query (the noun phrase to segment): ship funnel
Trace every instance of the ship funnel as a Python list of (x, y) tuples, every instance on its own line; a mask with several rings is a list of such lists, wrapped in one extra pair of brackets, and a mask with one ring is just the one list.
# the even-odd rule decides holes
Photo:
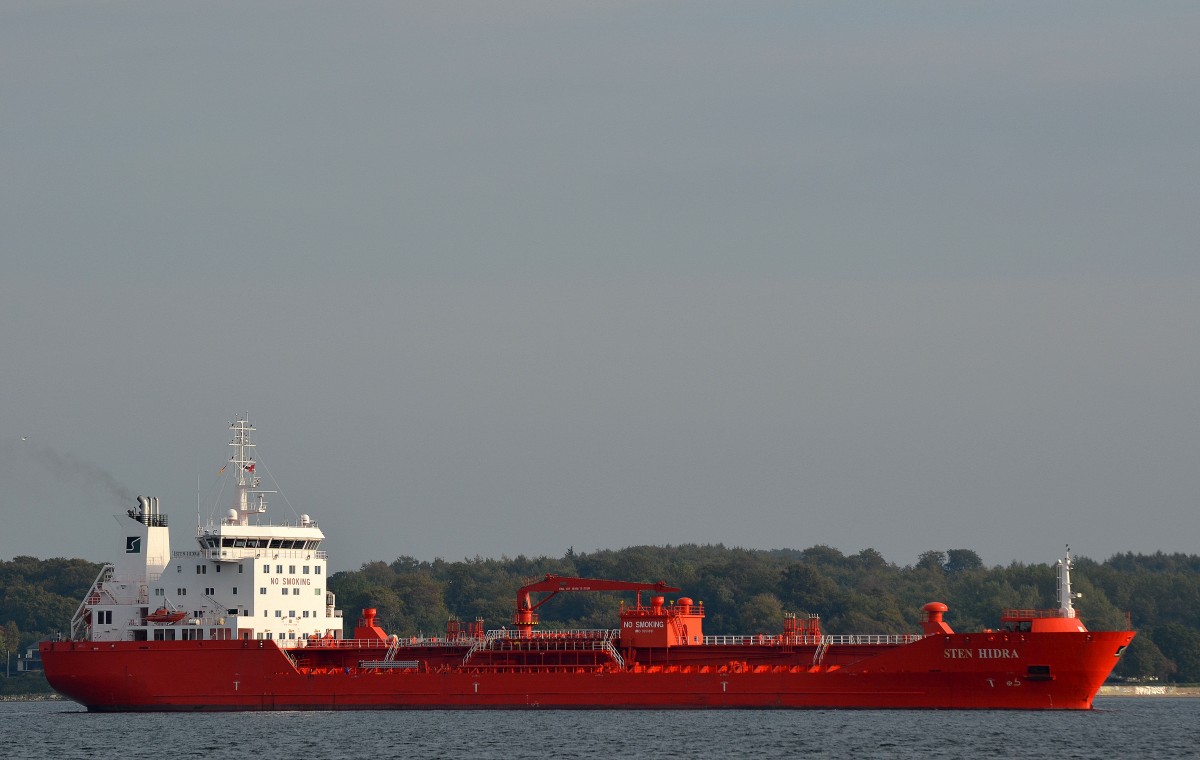
[(137, 510), (130, 509), (126, 513), (131, 517), (148, 526), (166, 527), (166, 516), (160, 512), (158, 497), (136, 496), (138, 506)]

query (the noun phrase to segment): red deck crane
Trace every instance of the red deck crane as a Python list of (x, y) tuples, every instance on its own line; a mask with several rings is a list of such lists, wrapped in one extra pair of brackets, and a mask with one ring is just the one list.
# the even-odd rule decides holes
[[(640, 606), (640, 591), (650, 591), (664, 593), (680, 592), (680, 588), (670, 586), (661, 580), (654, 583), (647, 583), (558, 576), (547, 574), (544, 579), (525, 585), (518, 590), (516, 606), (513, 622), (517, 627), (521, 637), (531, 636), (533, 626), (538, 623), (537, 609), (559, 593), (585, 591), (638, 591), (638, 605)], [(532, 593), (548, 593), (548, 596), (534, 604), (531, 598)]]

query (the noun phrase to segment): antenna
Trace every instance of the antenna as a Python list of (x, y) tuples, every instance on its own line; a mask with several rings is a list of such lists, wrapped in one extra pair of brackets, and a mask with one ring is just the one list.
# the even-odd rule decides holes
[(1073, 618), (1077, 616), (1073, 606), (1073, 599), (1082, 598), (1082, 594), (1072, 593), (1070, 582), (1070, 572), (1073, 564), (1069, 545), (1066, 545), (1066, 553), (1064, 558), (1057, 562), (1058, 572), (1057, 594), (1059, 605), (1059, 613), (1060, 617)]

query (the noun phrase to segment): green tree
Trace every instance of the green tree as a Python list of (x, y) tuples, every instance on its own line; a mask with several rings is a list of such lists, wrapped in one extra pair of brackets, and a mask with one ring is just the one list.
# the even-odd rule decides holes
[(779, 600), (775, 595), (768, 593), (761, 593), (752, 597), (741, 606), (740, 613), (740, 619), (741, 629), (746, 633), (763, 633), (771, 635), (777, 634), (782, 630), (783, 620), (783, 609)]
[(977, 570), (983, 568), (983, 562), (976, 552), (966, 549), (951, 549), (946, 552), (946, 559), (944, 568), (949, 575), (966, 571)]
[(10, 665), (11, 653), (14, 651), (19, 651), (20, 645), (20, 633), (17, 625), (14, 621), (8, 620), (0, 632), (0, 640), (3, 644), (6, 660), (6, 678), (11, 675)]
[(921, 554), (916, 565), (916, 568), (930, 572), (946, 572), (947, 568), (947, 556), (945, 552), (934, 550), (928, 550)]
[(1167, 658), (1149, 636), (1137, 635), (1120, 658), (1115, 671), (1119, 675), (1126, 678), (1143, 678), (1152, 677), (1165, 682), (1175, 671), (1175, 665)]
[(1200, 632), (1178, 623), (1167, 623), (1151, 630), (1150, 637), (1164, 655), (1174, 663), (1176, 670), (1171, 680), (1183, 683), (1200, 683)]
[(47, 591), (40, 584), (18, 581), (3, 589), (0, 601), (0, 615), (16, 622), (23, 631), (46, 632), (66, 629), (79, 603), (79, 599), (87, 589), (80, 590), (77, 597), (73, 599)]
[(789, 565), (782, 571), (780, 584), (780, 597), (784, 604), (794, 611), (819, 614), (826, 618), (845, 613), (846, 593), (816, 567), (808, 562), (800, 562)]

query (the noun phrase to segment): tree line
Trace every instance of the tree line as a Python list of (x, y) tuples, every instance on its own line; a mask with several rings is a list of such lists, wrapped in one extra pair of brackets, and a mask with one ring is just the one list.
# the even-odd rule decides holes
[[(705, 631), (710, 634), (779, 633), (784, 612), (818, 614), (827, 633), (906, 633), (918, 631), (925, 602), (944, 601), (951, 607), (946, 620), (959, 631), (997, 627), (1003, 608), (1055, 608), (1057, 572), (1053, 565), (1016, 563), (988, 568), (972, 550), (926, 551), (912, 565), (896, 566), (872, 548), (848, 555), (828, 546), (766, 551), (717, 545), (643, 546), (551, 557), (419, 561), (411, 557), (366, 563), (358, 570), (335, 573), (329, 583), (349, 619), (363, 607), (377, 607), (383, 628), (405, 635), (437, 635), (451, 614), (467, 621), (481, 616), (489, 629), (511, 623), (517, 588), (546, 574), (645, 581), (665, 580), (705, 606)], [(1200, 555), (1121, 553), (1102, 563), (1079, 557), (1073, 579), (1078, 614), (1093, 630), (1135, 628), (1140, 634), (1118, 664), (1118, 676), (1200, 683)], [(538, 610), (543, 628), (615, 628), (621, 594), (562, 594)]]
[[(0, 671), (7, 675), (16, 672), (15, 657), (27, 648), (50, 635), (68, 630), (70, 621), (83, 597), (99, 573), (101, 565), (81, 559), (39, 559), (27, 556), (19, 556), (10, 561), (0, 561), (0, 651), (6, 659)], [(6, 681), (0, 693), (16, 690), (41, 690), (46, 688), (40, 675), (33, 675), (41, 683), (20, 685)]]
[[(568, 550), (563, 556), (421, 561), (411, 557), (365, 563), (360, 569), (334, 573), (327, 583), (347, 617), (347, 636), (360, 608), (375, 607), (384, 630), (402, 635), (441, 635), (451, 615), (465, 621), (482, 617), (489, 629), (511, 624), (517, 588), (547, 574), (653, 582), (661, 579), (683, 590), (678, 594), (704, 603), (706, 634), (780, 633), (784, 612), (818, 614), (827, 633), (907, 633), (918, 631), (924, 603), (939, 600), (951, 606), (946, 619), (957, 631), (997, 627), (1003, 608), (1055, 608), (1056, 571), (1053, 565), (1015, 563), (987, 568), (973, 550), (925, 551), (912, 565), (896, 565), (871, 548), (851, 555), (821, 544), (807, 549), (755, 550), (719, 545), (641, 546), (585, 553)], [(1200, 683), (1200, 555), (1125, 553), (1101, 562), (1079, 557), (1073, 577), (1078, 614), (1092, 630), (1133, 628), (1140, 633), (1117, 666), (1118, 676)], [(84, 560), (17, 558), (0, 564), (0, 623), (4, 645), (15, 651), (65, 628), (101, 566)], [(629, 594), (562, 594), (539, 609), (543, 628), (614, 628), (621, 603)]]

